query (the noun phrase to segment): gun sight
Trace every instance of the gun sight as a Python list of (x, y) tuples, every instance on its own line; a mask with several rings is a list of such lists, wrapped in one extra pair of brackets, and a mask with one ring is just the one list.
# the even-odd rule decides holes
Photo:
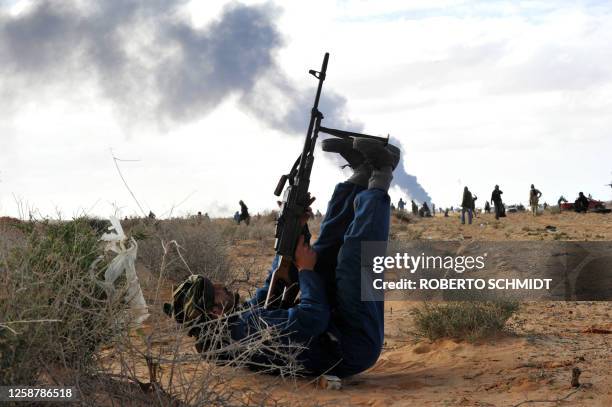
[(319, 71), (311, 70), (313, 69), (309, 70), (309, 74), (313, 75), (315, 78), (320, 79), (325, 79), (325, 73)]

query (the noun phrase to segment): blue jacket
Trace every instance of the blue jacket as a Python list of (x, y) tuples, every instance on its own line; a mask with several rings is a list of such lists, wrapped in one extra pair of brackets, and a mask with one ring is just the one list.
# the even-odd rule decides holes
[[(327, 288), (323, 279), (316, 271), (308, 270), (303, 270), (299, 272), (294, 268), (290, 271), (297, 274), (300, 286), (300, 303), (290, 309), (267, 309), (263, 308), (271, 277), (271, 271), (263, 287), (257, 289), (254, 297), (246, 304), (247, 308), (231, 324), (231, 337), (235, 340), (242, 340), (258, 332), (262, 324), (276, 327), (284, 344), (296, 343), (306, 348), (297, 356), (305, 371), (301, 373), (317, 375), (328, 372), (342, 376), (342, 372), (332, 371), (341, 359), (341, 354), (339, 343), (335, 340), (338, 336), (333, 334), (338, 330), (331, 321), (332, 310), (329, 303)], [(261, 365), (272, 365), (285, 362), (272, 355), (259, 353), (252, 357), (253, 367)], [(280, 258), (276, 257), (272, 266), (273, 271), (276, 267)]]

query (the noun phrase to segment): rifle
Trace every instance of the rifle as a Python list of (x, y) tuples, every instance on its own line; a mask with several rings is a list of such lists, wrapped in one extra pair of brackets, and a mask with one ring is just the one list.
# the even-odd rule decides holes
[(359, 137), (376, 139), (388, 142), (388, 137), (384, 138), (323, 127), (321, 126), (322, 114), (318, 109), (322, 86), (326, 76), (329, 53), (325, 53), (322, 66), (320, 71), (309, 70), (309, 74), (318, 79), (318, 86), (307, 132), (302, 152), (294, 163), (289, 173), (282, 175), (275, 189), (274, 194), (279, 197), (288, 181), (288, 186), (284, 191), (275, 231), (275, 250), (280, 259), (278, 265), (272, 274), (269, 287), (264, 306), (266, 308), (278, 307), (283, 308), (288, 308), (294, 305), (299, 291), (299, 286), (296, 276), (292, 276), (290, 272), (297, 243), (301, 235), (305, 236), (303, 241), (308, 244), (311, 236), (307, 225), (301, 226), (300, 221), (311, 202), (309, 191), (310, 180), (314, 159), (314, 151), (317, 138), (320, 131), (340, 138), (351, 138)]
[(273, 272), (264, 307), (269, 308), (274, 306), (287, 307), (292, 306), (299, 291), (299, 285), (290, 276), (290, 271), (298, 239), (303, 234), (307, 243), (310, 239), (310, 234), (307, 227), (301, 227), (300, 220), (310, 203), (308, 190), (314, 157), (314, 149), (320, 126), (320, 122), (323, 117), (318, 108), (323, 83), (325, 79), (329, 56), (329, 53), (325, 53), (322, 66), (320, 71), (309, 70), (309, 74), (318, 79), (318, 86), (306, 136), (302, 152), (293, 165), (289, 173), (281, 176), (274, 192), (275, 196), (280, 196), (288, 180), (289, 184), (284, 193), (275, 230), (275, 251), (281, 257), (278, 266)]

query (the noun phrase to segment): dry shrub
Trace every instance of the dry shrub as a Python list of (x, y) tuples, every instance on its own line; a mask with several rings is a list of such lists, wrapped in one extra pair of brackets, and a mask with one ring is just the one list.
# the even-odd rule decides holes
[(35, 383), (43, 370), (52, 365), (58, 365), (85, 372), (92, 366), (95, 353), (102, 344), (112, 342), (117, 328), (114, 317), (122, 304), (107, 302), (105, 292), (91, 276), (102, 277), (106, 262), (102, 261), (92, 268), (92, 263), (104, 253), (95, 233), (84, 219), (68, 222), (50, 222), (36, 223), (30, 222), (19, 225), (21, 232), (27, 239), (20, 245), (15, 245), (0, 252), (0, 382), (25, 385)]
[(168, 277), (175, 281), (181, 281), (191, 274), (202, 274), (215, 281), (225, 282), (230, 279), (229, 240), (224, 236), (225, 228), (224, 222), (208, 221), (198, 222), (191, 219), (172, 219), (152, 223), (142, 222), (131, 227), (131, 233), (140, 238), (139, 245), (139, 260), (152, 271), (159, 272), (164, 271)]
[(0, 253), (7, 253), (15, 247), (22, 246), (25, 242), (27, 237), (22, 226), (23, 222), (13, 218), (5, 217), (0, 217)]
[(431, 304), (426, 303), (412, 311), (418, 332), (432, 340), (443, 338), (451, 338), (471, 341), (496, 334), (503, 330), (506, 322), (518, 309), (518, 303), (513, 301), (505, 301), (469, 302), (455, 302)]
[(402, 222), (409, 223), (414, 220), (411, 215), (407, 211), (403, 210), (396, 210), (392, 211), (393, 216), (399, 221)]
[[(257, 240), (268, 244), (274, 240), (275, 236), (276, 222), (278, 215), (278, 211), (267, 211), (260, 215), (252, 216), (248, 226), (243, 223), (239, 225), (232, 221), (226, 220), (224, 232), (224, 236), (232, 242), (244, 240)], [(318, 233), (323, 217), (313, 217), (308, 220), (310, 232), (314, 234)]]
[(275, 221), (270, 221), (269, 218), (264, 217), (256, 218), (258, 217), (251, 218), (250, 226), (243, 224), (238, 225), (233, 223), (226, 225), (225, 232), (225, 236), (232, 241), (251, 240), (266, 241), (274, 238), (275, 232)]
[(266, 222), (271, 223), (275, 223), (278, 217), (279, 213), (277, 210), (270, 210), (268, 211), (263, 211), (265, 212), (261, 215), (265, 220)]
[[(167, 263), (164, 268), (170, 277), (176, 281), (181, 280), (191, 274), (190, 270), (195, 274), (202, 274), (214, 280), (224, 282), (231, 281), (232, 275), (230, 268), (230, 247), (239, 241), (254, 240), (271, 247), (274, 241), (276, 212), (270, 212), (260, 216), (253, 216), (248, 227), (245, 223), (237, 224), (231, 219), (216, 219), (199, 221), (195, 218), (176, 219), (155, 221), (143, 220), (136, 222), (132, 220), (123, 223), (125, 228), (139, 240), (139, 260), (150, 269), (158, 272), (162, 269), (161, 259), (167, 249), (166, 258)], [(320, 219), (313, 219), (311, 223), (311, 231), (319, 230)], [(176, 244), (169, 244), (173, 240)]]

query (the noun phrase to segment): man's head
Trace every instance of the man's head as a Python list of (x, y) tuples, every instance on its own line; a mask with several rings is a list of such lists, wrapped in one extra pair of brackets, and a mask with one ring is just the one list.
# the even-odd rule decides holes
[(177, 322), (182, 323), (191, 323), (202, 319), (207, 320), (218, 318), (224, 314), (228, 314), (234, 311), (240, 301), (237, 293), (232, 293), (222, 284), (214, 283), (209, 279), (200, 275), (192, 275), (173, 291), (173, 304), (168, 303), (164, 304), (164, 312), (169, 316), (174, 316)]
[(534, 184), (531, 184), (531, 189), (535, 189), (535, 188)]

